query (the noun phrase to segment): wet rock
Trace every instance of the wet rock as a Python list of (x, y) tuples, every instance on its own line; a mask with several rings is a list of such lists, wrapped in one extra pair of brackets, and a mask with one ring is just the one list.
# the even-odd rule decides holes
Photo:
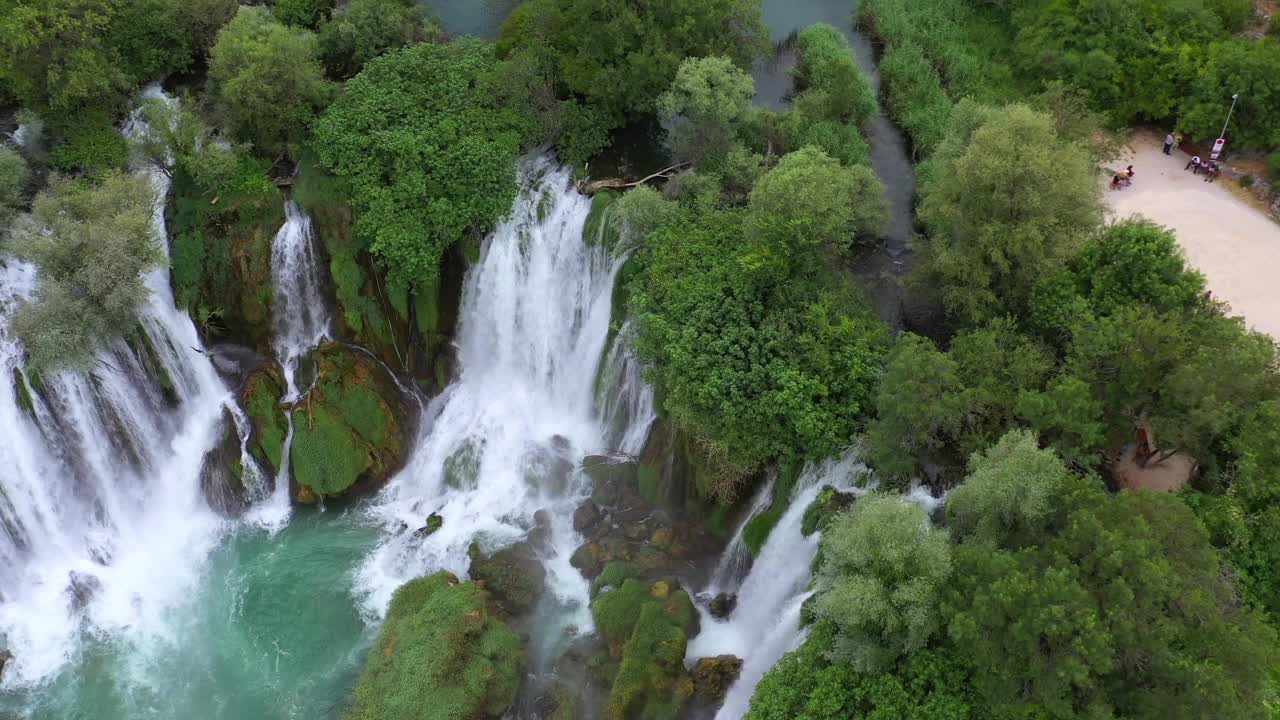
[(535, 548), (541, 550), (547, 550), (550, 546), (552, 536), (551, 519), (549, 512), (543, 509), (536, 511), (533, 518), (534, 522), (534, 527), (529, 530), (526, 537), (527, 541)]
[(438, 513), (433, 512), (428, 517), (424, 526), (413, 532), (412, 539), (420, 542), (436, 532), (443, 526), (444, 517)]
[(806, 538), (815, 532), (824, 531), (836, 516), (850, 508), (856, 500), (855, 494), (841, 492), (830, 486), (824, 486), (819, 492), (815, 498), (806, 509), (802, 518), (801, 531)]
[(591, 499), (585, 501), (575, 510), (573, 518), (573, 525), (576, 532), (584, 532), (595, 526), (601, 520), (601, 514), (599, 508)]
[(622, 488), (629, 486), (634, 487), (638, 481), (638, 465), (633, 459), (601, 455), (589, 455), (582, 460), (582, 470), (592, 482), (592, 500), (602, 507), (613, 507), (619, 499)]
[(101, 589), (101, 581), (93, 575), (72, 570), (69, 575), (69, 581), (67, 592), (72, 610), (79, 611), (86, 607), (93, 597)]
[(600, 574), (606, 560), (606, 554), (601, 546), (595, 543), (585, 543), (576, 549), (570, 558), (570, 565), (578, 570), (586, 577), (590, 579)]
[(524, 459), (526, 482), (530, 485), (541, 489), (551, 495), (563, 494), (567, 489), (575, 468), (573, 461), (569, 458), (569, 447), (566, 440), (558, 443), (554, 438), (550, 447), (539, 447), (528, 453)]
[(449, 487), (460, 490), (471, 490), (477, 486), (478, 480), (480, 459), (484, 444), (483, 440), (470, 439), (460, 448), (453, 453), (445, 460), (443, 468), (444, 480)]
[(0, 649), (0, 680), (2, 680), (7, 664), (15, 658), (12, 652), (7, 649)]
[(726, 619), (732, 614), (736, 607), (738, 598), (736, 594), (721, 592), (714, 597), (709, 604), (709, 611), (712, 617), (719, 619)]
[(251, 453), (273, 478), (280, 472), (288, 419), (279, 399), (284, 395), (284, 383), (277, 368), (268, 364), (251, 373), (240, 392), (241, 405), (249, 419), (250, 425), (249, 448)]
[(234, 418), (228, 409), (224, 409), (220, 442), (204, 457), (200, 473), (200, 487), (209, 507), (225, 517), (236, 518), (243, 514), (251, 504), (253, 489), (246, 484), (246, 475), (254, 479), (262, 477), (260, 468), (256, 466), (256, 462), (251, 456), (248, 461), (255, 463), (253, 467), (245, 467), (241, 450), (240, 440)]
[(741, 673), (744, 660), (732, 655), (722, 655), (715, 657), (700, 658), (694, 665), (692, 671), (694, 690), (699, 699), (705, 702), (718, 705), (722, 703), (727, 692)]
[(546, 573), (531, 544), (523, 542), (499, 550), (491, 554), (485, 554), (474, 542), (469, 549), (471, 560), (469, 575), (473, 579), (481, 582), (497, 604), (510, 616), (522, 616), (530, 610), (544, 591)]

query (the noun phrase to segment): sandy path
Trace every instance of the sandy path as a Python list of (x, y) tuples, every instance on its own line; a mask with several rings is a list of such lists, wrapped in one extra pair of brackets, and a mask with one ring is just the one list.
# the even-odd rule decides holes
[(1203, 176), (1182, 170), (1190, 157), (1175, 149), (1170, 157), (1162, 154), (1162, 140), (1143, 133), (1131, 138), (1131, 146), (1122, 159), (1112, 164), (1115, 169), (1134, 164), (1136, 176), (1132, 186), (1119, 191), (1103, 190), (1114, 220), (1139, 214), (1174, 230), (1189, 262), (1204, 274), (1215, 298), (1224, 300), (1254, 328), (1280, 340), (1280, 224), (1235, 196), (1219, 182), (1203, 183)]

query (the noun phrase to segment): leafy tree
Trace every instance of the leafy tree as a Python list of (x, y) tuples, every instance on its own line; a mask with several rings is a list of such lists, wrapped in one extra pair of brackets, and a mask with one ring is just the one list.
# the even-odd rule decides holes
[(121, 0), (11, 0), (0, 7), (0, 83), (8, 87), (22, 104), (54, 116), (85, 105), (110, 104), (124, 95), (134, 82), (127, 72), (120, 57), (108, 41), (113, 22), (122, 5)]
[[(120, 12), (113, 22), (110, 40), (111, 47), (123, 58), (126, 73), (135, 83), (162, 79), (170, 73), (184, 70), (189, 67), (197, 50), (203, 52), (208, 45), (197, 47), (198, 36), (192, 32), (179, 0), (126, 0), (120, 3)], [(224, 21), (232, 14), (226, 12), (222, 17)]]
[(1015, 413), (1041, 436), (1064, 459), (1078, 466), (1091, 467), (1096, 463), (1098, 450), (1106, 448), (1103, 404), (1095, 398), (1089, 385), (1079, 378), (1071, 375), (1061, 375), (1053, 378), (1042, 391), (1027, 390), (1019, 395)]
[(440, 40), (443, 32), (427, 19), (421, 3), (414, 0), (352, 0), (336, 11), (331, 19), (319, 29), (319, 54), (329, 74), (336, 79), (347, 79), (358, 73), (368, 61), (389, 51), (423, 42)]
[(964, 407), (958, 366), (953, 359), (941, 351), (928, 339), (909, 333), (899, 335), (886, 361), (885, 371), (875, 395), (876, 418), (869, 424), (866, 436), (868, 458), (881, 476), (891, 480), (904, 481), (915, 476), (930, 455), (942, 449), (958, 432)]
[(532, 0), (513, 13), (505, 25), (500, 45), (511, 49), (541, 44), (547, 48), (561, 78), (569, 90), (599, 105), (611, 115), (634, 115), (654, 112), (656, 98), (671, 85), (682, 59), (692, 57), (725, 56), (744, 69), (765, 52), (767, 34), (760, 20), (759, 0), (662, 0), (641, 4), (619, 0)]
[(49, 162), (53, 167), (68, 173), (81, 172), (92, 176), (122, 169), (127, 156), (127, 143), (114, 125), (110, 113), (100, 109), (81, 110), (66, 120), (60, 131), (60, 142), (49, 152)]
[(646, 185), (641, 185), (627, 191), (612, 207), (612, 211), (621, 227), (623, 245), (631, 245), (644, 239), (650, 233), (670, 220), (677, 209), (676, 205), (663, 197), (661, 193)]
[(961, 403), (965, 409), (953, 446), (961, 459), (990, 446), (1007, 430), (1017, 414), (1018, 403), (1025, 393), (1040, 390), (1053, 367), (1053, 358), (1019, 331), (1010, 319), (998, 319), (982, 327), (962, 332), (953, 339), (949, 355), (957, 364), (958, 376), (964, 388)]
[(1267, 676), (1275, 662), (1274, 635), (1255, 614), (1239, 605), (1200, 524), (1182, 502), (1170, 495), (1129, 491), (1112, 498), (1083, 482), (1059, 504), (1058, 518), (1036, 544), (997, 550), (987, 543), (964, 543), (958, 548), (943, 610), (952, 643), (964, 649), (974, 666), (973, 682), (981, 702), (994, 717), (1080, 718), (1265, 717), (1264, 699), (1269, 691)]
[(1033, 541), (1041, 537), (1048, 518), (1057, 511), (1055, 500), (1071, 483), (1073, 475), (1052, 450), (1041, 449), (1034, 434), (1025, 430), (1011, 430), (991, 447), (973, 454), (969, 462), (969, 476), (950, 494), (947, 504), (948, 526), (957, 539), (1007, 545), (1012, 537)]
[(728, 57), (689, 58), (682, 62), (669, 89), (658, 98), (657, 105), (660, 118), (669, 126), (668, 143), (672, 149), (674, 159), (681, 161), (700, 161), (709, 156), (715, 158), (727, 153), (734, 136), (734, 125), (748, 112), (755, 86), (750, 75), (736, 66)]
[(955, 109), (946, 141), (936, 150), (937, 177), (923, 187), (920, 215), (929, 232), (922, 254), (921, 281), (936, 286), (947, 312), (960, 321), (976, 323), (1001, 314), (1021, 314), (1031, 290), (1038, 280), (1072, 255), (1101, 218), (1099, 188), (1087, 149), (1058, 138), (1053, 118), (1022, 105), (992, 108), (965, 101)]
[(212, 131), (190, 108), (190, 101), (176, 102), (161, 98), (146, 101), (139, 112), (145, 124), (142, 130), (129, 139), (133, 157), (172, 178), (177, 166), (196, 155), (213, 142)]
[(467, 230), (484, 228), (509, 209), (516, 193), (516, 158), (527, 121), (511, 109), (497, 106), (493, 93), (485, 91), (498, 63), (492, 46), (466, 37), (446, 45), (420, 44), (373, 59), (348, 85), (345, 92), (316, 123), (314, 142), (321, 162), (336, 174), (350, 179), (357, 214), (355, 231), (370, 241), (371, 250), (382, 258), (395, 278), (408, 282), (425, 282), (436, 276), (443, 251)]
[(932, 527), (923, 509), (915, 503), (889, 496), (871, 496), (859, 500), (851, 511), (837, 518), (823, 536), (823, 560), (818, 572), (817, 617), (832, 624), (836, 631), (832, 651), (833, 657), (850, 663), (861, 672), (881, 672), (899, 658), (923, 648), (940, 625), (937, 603), (951, 572), (951, 550), (946, 531)]
[(889, 671), (878, 674), (865, 674), (851, 664), (830, 659), (836, 632), (830, 623), (818, 623), (800, 648), (785, 656), (759, 680), (745, 720), (846, 720), (850, 718), (913, 720), (967, 720), (974, 716), (968, 687), (967, 666), (957, 651), (926, 649), (911, 653)]
[(734, 466), (748, 469), (778, 457), (825, 457), (848, 445), (856, 423), (868, 408), (885, 341), (884, 331), (852, 288), (839, 286), (791, 256), (785, 248), (743, 241), (743, 210), (683, 208), (648, 236), (640, 273), (631, 285), (631, 308), (638, 327), (637, 351), (653, 364), (652, 377), (661, 390), (664, 408), (679, 426), (721, 448)]
[(0, 238), (3, 238), (15, 213), (22, 205), (30, 177), (30, 171), (24, 158), (16, 151), (8, 146), (0, 145)]
[(1239, 94), (1227, 133), (1231, 145), (1242, 149), (1265, 150), (1280, 145), (1280, 130), (1276, 126), (1275, 119), (1280, 113), (1280, 44), (1264, 41), (1254, 42), (1231, 40), (1212, 44), (1208, 49), (1206, 62), (1182, 101), (1179, 116), (1179, 124), (1192, 135), (1203, 138), (1217, 137), (1233, 94)]
[(164, 259), (153, 225), (154, 193), (146, 179), (112, 173), (97, 184), (56, 178), (33, 202), (31, 214), (20, 218), (14, 227), (8, 248), (37, 266), (40, 280), (34, 298), (21, 306), (11, 325), (27, 351), (28, 367), (38, 372), (62, 368), (81, 370), (91, 367), (96, 351), (127, 328), (136, 326), (136, 309), (149, 295), (141, 274)]
[(229, 24), (219, 33), (210, 57), (209, 76), (214, 85), (217, 105), (233, 137), (252, 144), (263, 155), (298, 154), (299, 146), (316, 111), (327, 103), (332, 89), (324, 79), (316, 54), (315, 36), (310, 32), (291, 29), (276, 21), (266, 8), (243, 6)]
[(1063, 339), (1071, 325), (1087, 314), (1108, 315), (1134, 304), (1142, 304), (1158, 312), (1187, 311), (1199, 305), (1204, 291), (1204, 277), (1199, 273), (1189, 268), (1172, 232), (1144, 219), (1133, 218), (1108, 226), (1088, 241), (1063, 270), (1040, 281), (1032, 293), (1029, 313), (1032, 325), (1051, 340)]
[(846, 167), (817, 148), (807, 147), (784, 156), (777, 165), (762, 176), (751, 193), (747, 221), (749, 231), (782, 247), (792, 249), (826, 247), (839, 251), (848, 249), (858, 237), (874, 236), (882, 232), (887, 221), (887, 204), (883, 197), (883, 186), (870, 168), (863, 166)]
[(277, 19), (286, 24), (304, 28), (315, 29), (327, 18), (334, 8), (334, 0), (274, 0), (272, 7), (272, 13)]

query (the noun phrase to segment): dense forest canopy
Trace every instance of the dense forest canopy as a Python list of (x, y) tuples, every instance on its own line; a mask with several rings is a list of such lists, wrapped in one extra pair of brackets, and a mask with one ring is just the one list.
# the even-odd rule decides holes
[[(93, 370), (103, 349), (136, 340), (149, 271), (167, 264), (175, 298), (202, 333), (265, 348), (271, 331), (271, 237), (283, 219), (281, 188), (314, 215), (338, 336), (408, 375), (415, 350), (435, 368), (414, 378), (425, 394), (445, 388), (460, 285), (484, 235), (511, 213), (522, 155), (555, 154), (587, 191), (594, 164), (618, 170), (591, 202), (586, 242), (604, 242), (617, 267), (608, 343), (630, 343), (690, 477), (676, 508), (709, 525), (749, 511), (743, 500), (771, 486), (757, 515), (742, 519), (755, 554), (790, 501), (798, 467), (856, 451), (875, 480), (825, 519), (804, 615), (809, 634), (759, 681), (747, 719), (1271, 718), (1280, 706), (1280, 367), (1275, 339), (1255, 331), (1213, 296), (1169, 229), (1140, 218), (1105, 218), (1100, 173), (1127, 127), (1148, 122), (1211, 142), (1236, 94), (1228, 143), (1269, 161), (1280, 184), (1280, 30), (1258, 38), (1248, 0), (862, 0), (858, 25), (879, 43), (880, 94), (855, 62), (844, 29), (816, 23), (787, 40), (794, 91), (782, 110), (756, 106), (752, 67), (772, 53), (758, 0), (526, 0), (508, 16), (496, 41), (450, 36), (412, 0), (287, 0), (239, 5), (231, 0), (0, 0), (0, 103), (22, 127), (22, 141), (0, 145), (0, 250), (33, 265), (39, 279), (8, 322), (30, 376)], [(480, 586), (443, 573), (412, 581), (397, 591), (347, 718), (392, 718), (428, 705), (432, 717), (503, 717), (519, 691), (522, 642)], [(688, 594), (612, 562), (590, 603), (611, 653), (600, 669), (612, 717), (676, 718), (690, 693), (682, 658), (693, 615)], [(908, 138), (918, 183), (910, 273), (894, 279), (918, 313), (881, 318), (861, 268), (882, 248), (891, 211), (870, 156), (880, 105)], [(1140, 438), (1155, 436), (1159, 460), (1180, 455), (1195, 472), (1172, 494), (1120, 488), (1111, 471)], [(617, 158), (635, 127), (661, 161), (653, 183)], [(334, 392), (346, 423), (381, 425), (387, 406)], [(924, 484), (946, 500), (933, 516), (902, 493)], [(276, 395), (248, 406), (251, 422), (277, 418)], [(172, 183), (171, 197), (159, 198), (141, 166)], [(141, 88), (159, 81), (170, 93), (137, 104)], [(161, 204), (170, 237), (158, 237), (154, 220)], [(637, 474), (638, 493), (652, 495), (654, 479)]]

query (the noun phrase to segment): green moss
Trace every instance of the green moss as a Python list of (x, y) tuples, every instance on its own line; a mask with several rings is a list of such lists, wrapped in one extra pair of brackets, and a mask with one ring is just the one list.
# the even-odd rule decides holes
[(854, 501), (854, 495), (846, 493), (841, 493), (831, 486), (824, 486), (806, 509), (803, 516), (801, 527), (802, 534), (806, 537), (817, 531), (824, 531), (839, 513), (851, 506)]
[(135, 327), (134, 333), (130, 337), (130, 344), (134, 346), (136, 352), (161, 390), (162, 395), (170, 401), (175, 403), (179, 400), (174, 382), (159, 357), (149, 335), (145, 331), (141, 324)]
[(384, 402), (367, 387), (359, 384), (351, 384), (344, 387), (340, 392), (336, 392), (331, 402), (334, 402), (345, 423), (352, 428), (363, 438), (370, 443), (379, 445), (387, 441), (388, 429), (388, 410)]
[(350, 488), (373, 463), (366, 446), (358, 442), (353, 431), (334, 410), (324, 405), (317, 405), (309, 413), (304, 406), (293, 411), (294, 436), (290, 456), (292, 472), (298, 483), (306, 486), (319, 495), (337, 495)]
[(461, 241), (461, 247), (463, 255), (468, 262), (472, 264), (478, 263), (480, 259), (482, 247), (482, 239), (478, 236), (474, 234), (470, 234)]
[[(674, 719), (692, 691), (692, 685), (683, 667), (688, 631), (696, 612), (687, 594), (664, 581), (648, 584), (635, 579), (627, 579), (613, 590), (600, 594), (592, 604), (593, 616), (601, 636), (615, 648), (621, 643), (619, 662), (604, 717), (618, 719), (638, 717), (659, 720)], [(623, 572), (615, 566), (614, 574)]]
[(255, 456), (269, 464), (273, 474), (279, 471), (282, 459), (283, 446), (287, 431), (285, 414), (278, 402), (283, 390), (273, 371), (261, 371), (249, 377), (242, 395), (243, 406), (257, 432), (253, 449)]
[(419, 332), (426, 336), (430, 336), (439, 332), (440, 324), (440, 311), (439, 306), (441, 287), (441, 276), (436, 275), (418, 284), (414, 289), (412, 295), (414, 306), (414, 315), (417, 328)]
[(591, 582), (590, 595), (594, 598), (605, 587), (619, 588), (625, 580), (638, 576), (632, 565), (624, 561), (616, 560), (611, 560), (606, 565), (602, 573)]
[(451, 574), (441, 572), (408, 582), (396, 591), (379, 635), (353, 693), (353, 702), (344, 720), (479, 720), (500, 718), (514, 701), (520, 680), (523, 654), (519, 637), (505, 625), (488, 614), (486, 593), (475, 583), (460, 583)]
[(752, 556), (757, 556), (767, 540), (769, 535), (789, 506), (796, 482), (803, 467), (802, 463), (795, 461), (785, 462), (779, 469), (778, 477), (773, 487), (770, 505), (764, 510), (754, 515), (743, 529), (743, 541)]
[(584, 223), (582, 235), (584, 244), (589, 247), (601, 243), (607, 248), (613, 248), (619, 239), (619, 230), (616, 223), (611, 222), (611, 207), (622, 194), (606, 190), (598, 192), (592, 196), (591, 208)]
[(476, 487), (479, 473), (480, 449), (480, 442), (472, 439), (467, 442), (445, 460), (443, 469), (445, 484), (455, 489), (472, 489)]
[(16, 397), (19, 407), (30, 416), (34, 417), (34, 403), (21, 369), (15, 366), (12, 370), (12, 375)]
[(660, 505), (660, 482), (661, 474), (657, 467), (641, 463), (638, 468), (638, 491), (645, 500), (652, 505)]

